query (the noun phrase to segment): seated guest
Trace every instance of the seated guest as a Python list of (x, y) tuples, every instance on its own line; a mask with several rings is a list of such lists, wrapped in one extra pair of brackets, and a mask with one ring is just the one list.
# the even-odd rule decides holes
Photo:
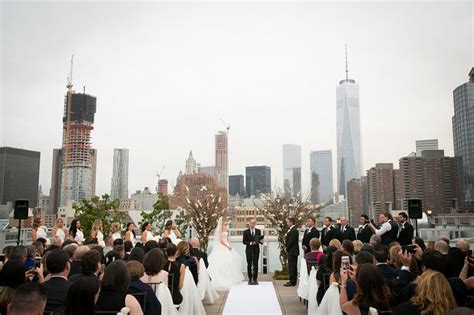
[(120, 255), (120, 260), (124, 260), (125, 256), (125, 249), (124, 245), (115, 245), (113, 250), (119, 253)]
[(137, 261), (141, 263), (143, 263), (145, 255), (143, 249), (139, 247), (134, 247), (131, 251), (129, 256), (128, 261)]
[(42, 315), (45, 310), (46, 302), (47, 298), (45, 290), (43, 286), (37, 283), (29, 282), (22, 285), (17, 288), (11, 302), (8, 306), (8, 311), (4, 314), (15, 315)]
[(343, 250), (347, 251), (352, 257), (355, 253), (354, 250), (354, 246), (351, 240), (346, 239), (342, 241), (342, 246)]
[(158, 242), (154, 240), (150, 240), (145, 244), (144, 248), (145, 254), (151, 250), (155, 248), (159, 248)]
[(99, 293), (100, 285), (100, 280), (96, 277), (84, 277), (78, 279), (75, 283), (71, 285), (68, 291), (64, 306), (62, 310), (58, 312), (58, 315), (72, 315), (95, 314), (95, 304)]
[(342, 257), (344, 256), (348, 256), (350, 264), (352, 264), (352, 256), (347, 252), (343, 250), (337, 250), (332, 256), (332, 272), (330, 276), (330, 279), (329, 284), (334, 283), (332, 282), (337, 282), (340, 284), (341, 279), (340, 274), (340, 272), (342, 264)]
[(27, 250), (25, 246), (18, 245), (20, 246), (15, 246), (13, 247), (10, 255), (9, 260), (17, 260), (22, 262), (24, 264), (27, 258)]
[(311, 251), (305, 254), (305, 259), (311, 261), (316, 261), (318, 265), (319, 265), (321, 257), (324, 256), (324, 253), (320, 251), (319, 250), (319, 249), (321, 245), (320, 240), (316, 238), (312, 238), (309, 242), (310, 250)]
[(340, 302), (342, 311), (349, 315), (368, 314), (371, 307), (376, 309), (379, 311), (390, 311), (392, 304), (392, 295), (390, 289), (385, 283), (382, 273), (372, 264), (363, 264), (358, 266), (355, 276), (357, 287), (356, 294), (352, 300), (348, 300), (346, 289), (346, 285), (350, 274), (354, 275), (351, 270), (340, 269), (341, 281)]
[(336, 238), (332, 239), (329, 243), (329, 246), (333, 246), (334, 247), (338, 250), (342, 250), (343, 249), (342, 246), (341, 242), (337, 239)]
[(353, 243), (354, 253), (356, 256), (360, 251), (361, 249), (364, 244), (361, 241), (357, 239), (352, 242)]
[(375, 246), (382, 245), (382, 240), (380, 236), (376, 234), (373, 234), (370, 238), (369, 244), (370, 244), (375, 247)]
[[(366, 251), (361, 251), (360, 253), (355, 256), (355, 262), (358, 268), (360, 265), (367, 264), (374, 264), (374, 256), (370, 253)], [(356, 291), (357, 285), (356, 287), (355, 279), (351, 278), (350, 277), (347, 281), (346, 286), (346, 291), (348, 300), (352, 300), (354, 298)]]
[(175, 244), (171, 243), (167, 245), (167, 254), (168, 260), (165, 264), (164, 269), (171, 275), (173, 280), (171, 284), (170, 281), (168, 285), (172, 294), (172, 298), (175, 305), (182, 304), (183, 298), (181, 294), (180, 289), (182, 289), (184, 284), (185, 268), (184, 264), (179, 263), (176, 259), (178, 254), (177, 247)]
[(8, 260), (5, 264), (2, 270), (0, 285), (3, 287), (0, 287), (0, 314), (7, 314), (7, 309), (8, 305), (11, 301), (16, 288), (26, 282), (25, 274), (27, 270), (22, 262), (18, 260)]
[(376, 263), (377, 268), (382, 274), (385, 279), (390, 280), (396, 279), (398, 277), (398, 273), (396, 269), (388, 265), (388, 250), (383, 246), (379, 246), (375, 248), (374, 256), (376, 260), (377, 264)]
[(69, 277), (69, 282), (72, 284), (76, 282), (81, 278), (86, 277), (97, 277), (98, 274), (101, 267), (101, 256), (99, 252), (95, 250), (91, 250), (83, 255), (81, 259), (81, 273), (73, 275), (74, 276)]
[(208, 257), (207, 253), (201, 250), (200, 249), (200, 243), (198, 239), (197, 238), (193, 238), (192, 240), (191, 238), (191, 243), (190, 252), (192, 256), (196, 257), (198, 261), (202, 258), (206, 267), (207, 269), (209, 265), (208, 261)]
[(56, 249), (49, 253), (46, 259), (46, 266), (51, 276), (49, 280), (43, 283), (43, 285), (46, 290), (47, 298), (46, 311), (54, 311), (64, 304), (70, 284), (68, 281), (68, 276), (71, 268), (68, 254), (60, 249)]
[(146, 298), (145, 301), (145, 306), (143, 310), (145, 315), (148, 314), (161, 314), (161, 304), (157, 298), (152, 288), (148, 285), (144, 283), (140, 280), (144, 275), (144, 268), (142, 264), (137, 261), (129, 261), (127, 264), (127, 268), (130, 274), (131, 280), (128, 293), (132, 294), (137, 293), (145, 293)]
[(321, 257), (319, 267), (316, 276), (318, 287), (317, 296), (317, 300), (318, 304), (320, 304), (326, 291), (329, 286), (329, 278), (332, 271), (332, 265), (333, 258), (332, 257), (337, 248), (330, 246), (326, 248), (325, 255)]
[[(70, 243), (68, 244), (69, 241), (73, 242), (75, 241), (67, 240), (66, 240), (63, 244), (62, 250), (66, 252), (71, 260), (72, 258), (73, 260), (74, 253), (78, 246), (77, 243)], [(67, 245), (64, 245), (65, 244)]]
[(131, 241), (125, 241), (124, 244), (124, 250), (125, 254), (124, 256), (124, 260), (128, 261), (130, 254), (131, 250), (133, 249), (133, 245)]
[(163, 254), (161, 250), (156, 248), (147, 253), (144, 260), (143, 265), (145, 274), (140, 280), (145, 283), (157, 283), (162, 282), (168, 285), (168, 272), (162, 270), (165, 263), (165, 259)]
[(108, 312), (119, 312), (124, 306), (130, 309), (130, 315), (139, 315), (143, 314), (141, 307), (137, 300), (134, 296), (127, 294), (130, 282), (130, 276), (125, 264), (121, 261), (112, 261), (106, 268), (102, 280), (100, 293), (97, 301), (96, 308), (97, 311)]
[(464, 239), (461, 239), (457, 241), (456, 246), (459, 249), (464, 252), (466, 252), (470, 250), (470, 246), (469, 242)]
[(455, 300), (450, 286), (444, 275), (439, 272), (432, 270), (427, 270), (421, 275), (421, 279), (416, 288), (416, 293), (410, 300), (397, 306), (392, 313), (392, 315), (424, 314), (437, 315), (443, 315), (456, 306)]
[(111, 251), (109, 251), (105, 257), (105, 265), (107, 266), (111, 263), (115, 261), (120, 261), (122, 257), (120, 252), (113, 250)]
[(426, 249), (426, 246), (424, 240), (420, 237), (415, 237), (414, 242), (414, 244), (418, 245), (421, 249), (423, 251), (427, 250)]
[(396, 244), (392, 246), (391, 246), (388, 251), (389, 257), (389, 266), (396, 269), (400, 269), (398, 268), (396, 268), (400, 265), (399, 260), (399, 254), (402, 248), (401, 245), (397, 244)]
[(158, 243), (159, 245), (159, 247), (164, 253), (166, 256), (166, 250), (167, 246), (169, 243), (167, 239), (165, 238), (161, 238), (163, 239), (160, 239)]
[(124, 240), (122, 238), (118, 238), (114, 240), (113, 241), (113, 247), (115, 247), (119, 245), (122, 246), (124, 245)]
[(194, 281), (197, 285), (198, 282), (198, 275), (197, 262), (195, 258), (190, 255), (189, 250), (189, 244), (186, 242), (181, 242), (177, 245), (178, 255), (177, 261), (183, 264), (188, 267), (193, 276), (194, 280)]
[(106, 237), (105, 240), (105, 246), (103, 250), (103, 252), (104, 256), (113, 249), (113, 241), (112, 237)]
[(368, 243), (367, 244), (363, 244), (363, 246), (361, 248), (360, 252), (364, 251), (368, 252), (373, 255), (375, 250), (374, 251), (374, 246), (372, 244)]
[(73, 261), (71, 264), (71, 270), (69, 276), (70, 277), (73, 275), (82, 273), (81, 272), (81, 259), (84, 254), (90, 250), (89, 246), (84, 245), (80, 245), (82, 246), (77, 247), (73, 255)]

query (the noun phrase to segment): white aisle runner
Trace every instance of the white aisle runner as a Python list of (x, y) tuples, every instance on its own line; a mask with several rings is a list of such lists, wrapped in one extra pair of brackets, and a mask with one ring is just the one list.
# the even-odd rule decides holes
[(271, 314), (280, 315), (282, 314), (277, 296), (272, 282), (262, 282), (257, 285), (248, 285), (246, 281), (232, 287), (231, 288), (226, 301), (223, 312), (223, 315), (254, 314)]

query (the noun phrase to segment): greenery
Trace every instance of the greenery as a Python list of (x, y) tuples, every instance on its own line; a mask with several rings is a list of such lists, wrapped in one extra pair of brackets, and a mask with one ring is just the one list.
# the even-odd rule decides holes
[(75, 217), (80, 220), (81, 226), (85, 236), (91, 235), (90, 234), (93, 222), (98, 218), (102, 219), (104, 235), (108, 235), (111, 223), (114, 222), (119, 222), (123, 228), (123, 226), (129, 215), (125, 212), (118, 210), (120, 202), (119, 199), (111, 200), (109, 195), (105, 194), (100, 197), (98, 196), (94, 196), (89, 199), (83, 199), (81, 204), (74, 203), (73, 208), (75, 211)]
[(273, 274), (273, 279), (276, 280), (289, 280), (289, 275), (288, 270), (275, 270)]
[[(169, 202), (169, 198), (161, 192), (157, 192), (157, 201), (153, 205), (153, 211), (149, 212), (142, 211), (141, 214), (142, 220), (139, 222), (141, 226), (145, 222), (151, 222), (153, 229), (156, 234), (162, 235), (165, 225), (167, 221), (172, 219), (173, 213), (170, 209)], [(184, 236), (188, 226), (183, 218), (179, 216), (174, 219), (177, 228), (184, 238)]]

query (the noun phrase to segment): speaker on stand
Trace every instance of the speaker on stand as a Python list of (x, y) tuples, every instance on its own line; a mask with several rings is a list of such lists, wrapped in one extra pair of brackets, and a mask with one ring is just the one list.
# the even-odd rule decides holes
[(408, 215), (410, 219), (415, 219), (415, 227), (416, 235), (418, 238), (418, 223), (417, 225), (418, 219), (422, 219), (422, 199), (416, 198), (411, 198), (407, 200)]

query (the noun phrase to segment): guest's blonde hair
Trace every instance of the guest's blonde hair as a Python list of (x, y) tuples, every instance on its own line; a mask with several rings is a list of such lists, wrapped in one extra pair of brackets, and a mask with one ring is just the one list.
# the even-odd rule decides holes
[(120, 223), (118, 222), (113, 222), (111, 225), (110, 229), (110, 233), (112, 233), (119, 232), (120, 230)]
[(401, 250), (401, 246), (398, 244), (397, 244), (390, 247), (389, 252), (389, 262), (390, 264), (398, 267), (400, 265), (399, 254)]
[(353, 241), (352, 241), (354, 248), (354, 253), (357, 254), (359, 253), (363, 245), (362, 241), (361, 241), (357, 239)]
[(421, 275), (421, 279), (417, 285), (416, 293), (415, 296), (410, 299), (411, 303), (421, 311), (420, 314), (425, 315), (445, 315), (450, 310), (457, 306), (450, 286), (444, 275), (439, 272), (431, 270), (427, 270)]
[(333, 239), (329, 242), (329, 246), (333, 246), (338, 250), (343, 250), (343, 248), (341, 242), (337, 239)]

